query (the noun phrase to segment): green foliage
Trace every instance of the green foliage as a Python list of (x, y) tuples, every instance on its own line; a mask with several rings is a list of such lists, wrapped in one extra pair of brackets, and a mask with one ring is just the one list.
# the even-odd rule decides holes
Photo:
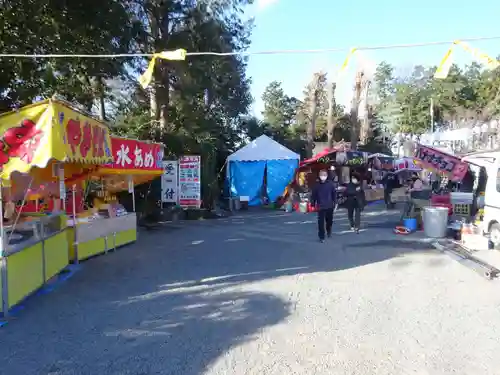
[[(239, 56), (197, 56), (181, 62), (158, 61), (151, 88), (145, 91), (137, 84), (137, 74), (143, 71), (148, 61), (144, 58), (93, 59), (77, 57), (60, 59), (0, 58), (0, 113), (56, 94), (88, 110), (93, 110), (103, 99), (108, 120), (114, 125), (113, 132), (125, 136), (164, 142), (168, 158), (190, 153), (201, 154), (204, 165), (204, 200), (209, 203), (217, 193), (217, 178), (227, 156), (249, 140), (265, 134), (304, 156), (306, 128), (311, 124), (311, 99), (317, 97), (316, 141), (327, 141), (328, 79), (326, 73), (316, 73), (313, 82), (305, 87), (303, 97), (299, 99), (286, 94), (279, 82), (271, 82), (263, 94), (264, 108), (262, 121), (247, 116), (252, 99), (250, 93), (250, 79), (246, 74), (246, 58)], [(247, 50), (252, 26), (242, 13), (251, 0), (89, 0), (85, 2), (54, 0), (2, 0), (0, 10), (0, 50), (4, 53), (31, 54), (96, 54), (147, 53), (183, 48), (189, 51), (209, 51), (227, 53)], [(476, 62), (463, 68), (453, 66), (446, 80), (433, 80), (434, 67), (416, 66), (408, 77), (398, 77), (390, 64), (383, 62), (378, 67), (371, 86), (369, 120), (372, 138), (365, 147), (382, 149), (394, 132), (421, 133), (429, 129), (431, 120), (430, 99), (434, 102), (434, 120), (441, 125), (461, 119), (487, 121), (500, 115), (500, 71), (486, 72)], [(348, 140), (351, 125), (349, 116), (341, 105), (336, 104), (333, 111), (335, 141)]]
[[(246, 74), (246, 60), (238, 56), (219, 57), (213, 56), (199, 56), (183, 62), (158, 62), (151, 89), (144, 90), (137, 84), (137, 76), (147, 65), (147, 59), (73, 58), (55, 59), (0, 59), (0, 112), (12, 109), (55, 94), (90, 111), (103, 97), (107, 116), (114, 126), (113, 132), (125, 136), (162, 142), (166, 145), (166, 154), (170, 157), (191, 153), (201, 154), (204, 165), (204, 193), (207, 205), (216, 193), (218, 172), (228, 155), (242, 143), (241, 116), (246, 114), (252, 100), (249, 90), (250, 81)], [(243, 18), (243, 10), (250, 0), (191, 1), (179, 0), (90, 0), (86, 2), (73, 2), (58, 0), (5, 0), (0, 9), (0, 50), (5, 53), (34, 54), (113, 54), (143, 52), (156, 52), (181, 48), (192, 51), (232, 52), (248, 48), (251, 23)]]
[[(33, 54), (116, 54), (129, 52), (136, 32), (135, 22), (129, 16), (124, 2), (119, 0), (91, 0), (84, 2), (25, 0), (10, 0), (2, 2), (0, 9), (0, 50), (4, 53)], [(34, 99), (47, 98), (56, 93), (91, 110), (98, 90), (102, 90), (98, 80), (126, 75), (125, 61), (121, 59), (86, 59), (74, 57), (69, 59), (58, 59), (4, 58), (0, 60), (0, 86), (3, 90), (0, 94), (0, 112), (31, 103)]]
[(443, 80), (433, 79), (435, 67), (416, 66), (408, 77), (394, 77), (394, 67), (383, 61), (377, 68), (374, 79), (374, 92), (372, 96), (374, 111), (378, 119), (373, 125), (393, 133), (399, 132), (420, 134), (431, 129), (431, 98), (433, 103), (434, 122), (439, 126), (445, 126), (450, 122), (463, 120), (468, 121), (489, 121), (500, 113), (500, 73), (498, 69), (492, 72), (483, 70), (478, 63), (473, 63), (462, 68), (453, 65), (447, 78)]
[[(309, 83), (305, 88), (302, 100), (286, 95), (280, 82), (274, 81), (269, 83), (264, 92), (262, 98), (264, 104), (263, 119), (249, 118), (243, 121), (241, 129), (249, 139), (254, 139), (263, 134), (268, 136), (306, 158), (306, 143), (305, 138), (306, 128), (311, 120), (310, 110), (313, 87)], [(324, 143), (327, 139), (327, 118), (328, 108), (327, 77), (326, 73), (317, 73), (319, 85), (315, 141)], [(350, 122), (343, 106), (337, 104), (334, 109), (334, 118), (338, 121), (334, 133), (334, 139), (338, 141), (349, 138)]]

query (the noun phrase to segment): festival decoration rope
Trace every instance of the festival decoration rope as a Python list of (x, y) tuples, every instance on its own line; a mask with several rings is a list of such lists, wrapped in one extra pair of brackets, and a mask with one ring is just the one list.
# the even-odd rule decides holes
[(452, 44), (439, 65), (434, 77), (437, 79), (443, 79), (447, 77), (450, 68), (452, 64), (452, 59), (455, 46), (459, 45), (487, 68), (491, 70), (500, 66), (500, 63), (477, 49), (469, 46), (466, 42), (500, 40), (500, 36), (465, 38), (459, 40), (449, 41), (436, 41), (417, 43), (364, 46), (352, 48), (337, 48), (315, 49), (252, 51), (220, 52), (188, 52), (184, 49), (178, 49), (174, 51), (165, 51), (157, 53), (136, 53), (114, 54), (22, 54), (0, 53), (0, 58), (104, 58), (114, 59), (119, 58), (150, 57), (152, 58), (145, 73), (139, 78), (139, 82), (143, 88), (147, 88), (152, 78), (156, 61), (157, 59), (161, 59), (175, 61), (181, 61), (191, 56), (243, 56), (266, 55), (293, 54), (331, 53), (348, 51), (348, 55), (339, 71), (339, 76), (347, 67), (351, 58), (356, 51), (366, 50), (377, 50), (409, 48), (444, 45)]

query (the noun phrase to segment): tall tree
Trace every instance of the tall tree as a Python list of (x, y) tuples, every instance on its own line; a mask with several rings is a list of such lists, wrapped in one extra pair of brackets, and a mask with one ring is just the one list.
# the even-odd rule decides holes
[[(117, 54), (129, 52), (137, 31), (136, 23), (129, 17), (125, 3), (118, 0), (90, 0), (84, 3), (80, 2), (43, 1), (39, 0), (11, 0), (3, 2), (0, 8), (0, 26), (2, 30), (0, 48), (4, 53), (33, 54)], [(106, 93), (105, 80), (127, 74), (125, 59), (107, 59), (70, 57), (62, 59), (47, 58), (41, 59), (18, 58), (14, 59), (0, 59), (0, 85), (3, 89), (0, 95), (0, 111), (27, 104), (38, 98), (50, 97), (55, 93), (90, 110), (99, 98)]]
[(296, 116), (298, 107), (300, 104), (298, 100), (285, 94), (280, 82), (272, 81), (266, 88), (262, 96), (262, 98), (264, 105), (264, 110), (262, 114), (265, 122), (277, 129), (282, 128), (287, 128), (295, 123)]
[(359, 116), (359, 107), (361, 103), (361, 97), (363, 88), (364, 76), (364, 72), (358, 71), (356, 74), (354, 86), (353, 91), (353, 95), (351, 103), (350, 117), (351, 127), (351, 134), (350, 143), (353, 150), (357, 150), (357, 145), (359, 138), (360, 129)]
[(327, 137), (328, 147), (333, 149), (334, 143), (334, 136), (335, 128), (337, 124), (337, 118), (335, 113), (336, 105), (335, 96), (336, 86), (336, 82), (331, 82), (328, 91), (328, 101), (327, 124)]
[(322, 77), (320, 73), (314, 74), (314, 76), (310, 86), (309, 101), (309, 109), (310, 117), (307, 126), (307, 157), (313, 157), (314, 142), (314, 138), (316, 131), (316, 123), (318, 116), (318, 109), (319, 103), (321, 96), (322, 91), (320, 86), (320, 82)]

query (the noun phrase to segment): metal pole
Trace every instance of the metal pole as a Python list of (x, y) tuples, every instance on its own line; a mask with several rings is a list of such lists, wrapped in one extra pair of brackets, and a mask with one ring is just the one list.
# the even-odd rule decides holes
[(4, 223), (3, 202), (3, 179), (0, 178), (0, 212), (1, 216), (0, 221), (0, 257), (3, 257), (5, 241), (4, 234)]
[(129, 175), (128, 178), (129, 191), (132, 195), (133, 211), (134, 212), (136, 212), (135, 192), (135, 188), (133, 179), (131, 175)]
[(79, 245), (77, 240), (78, 236), (78, 230), (76, 210), (76, 184), (74, 184), (72, 189), (73, 215), (73, 242), (74, 254), (74, 258), (73, 260), (75, 264), (78, 264), (79, 262), (78, 247)]
[(72, 188), (72, 205), (73, 221), (76, 222), (76, 184), (74, 184)]
[(9, 309), (8, 296), (8, 288), (7, 265), (7, 257), (4, 256), (5, 239), (4, 232), (4, 226), (3, 222), (4, 218), (3, 209), (3, 179), (0, 178), (0, 212), (1, 216), (0, 221), (0, 274), (2, 285), (2, 293), (1, 297), (2, 301), (2, 310), (4, 317), (8, 316)]
[[(61, 162), (59, 166), (59, 177), (60, 199), (62, 199), (62, 208), (64, 213), (66, 213), (66, 197), (65, 180), (65, 176), (64, 167)], [(60, 194), (63, 193), (65, 194)]]
[(435, 132), (434, 131), (434, 116), (433, 103), (433, 99), (431, 96), (430, 101), (430, 109), (431, 127), (431, 133)]

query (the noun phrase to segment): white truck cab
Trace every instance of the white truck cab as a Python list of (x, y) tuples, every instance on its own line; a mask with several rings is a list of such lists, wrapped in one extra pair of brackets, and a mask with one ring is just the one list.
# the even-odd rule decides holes
[(500, 150), (498, 151), (494, 151), (470, 154), (462, 158), (462, 160), (476, 166), (484, 168), (487, 177), (486, 184), (484, 191), (484, 210), (483, 219), (480, 225), (483, 232), (490, 235), (490, 240), (492, 241), (496, 248), (500, 248)]

